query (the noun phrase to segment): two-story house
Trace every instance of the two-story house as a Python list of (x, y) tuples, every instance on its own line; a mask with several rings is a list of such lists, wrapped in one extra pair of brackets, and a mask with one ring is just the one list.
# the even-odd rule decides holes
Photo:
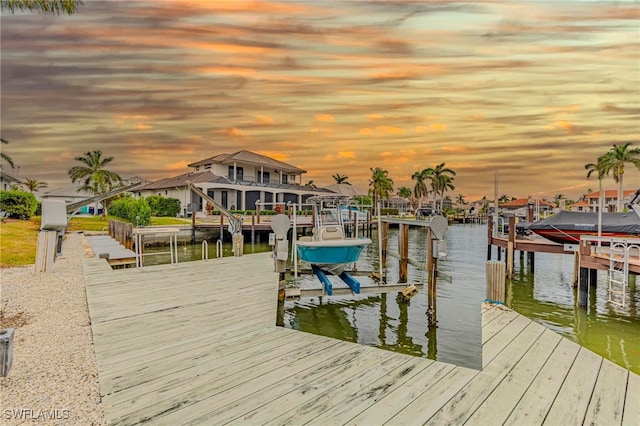
[(190, 211), (205, 212), (205, 206), (202, 199), (187, 189), (185, 182), (189, 181), (223, 206), (231, 210), (255, 210), (257, 200), (266, 203), (282, 202), (303, 203), (309, 196), (333, 193), (327, 189), (315, 188), (301, 185), (303, 175), (307, 171), (272, 158), (245, 150), (228, 154), (222, 154), (188, 164), (193, 170), (187, 173), (148, 184), (134, 191), (137, 196), (157, 195), (179, 199), (182, 205), (182, 211), (185, 216)]
[[(598, 211), (600, 192), (596, 191), (597, 192), (592, 192), (584, 196), (582, 200), (570, 205), (570, 210), (573, 211), (594, 212)], [(617, 190), (605, 190), (603, 195), (604, 195), (603, 211), (614, 212), (616, 211), (618, 192)], [(636, 190), (623, 190), (623, 202), (625, 205), (630, 201), (631, 197), (635, 194)]]
[(14, 187), (18, 187), (24, 180), (17, 175), (8, 169), (4, 168), (0, 164), (0, 190), (5, 191), (9, 191)]

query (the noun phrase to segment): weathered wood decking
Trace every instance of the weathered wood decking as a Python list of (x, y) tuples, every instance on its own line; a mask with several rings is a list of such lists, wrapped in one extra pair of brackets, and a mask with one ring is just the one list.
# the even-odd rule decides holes
[(246, 256), (125, 270), (111, 270), (103, 259), (85, 260), (85, 275), (103, 402), (109, 424), (240, 424), (403, 425), (432, 424), (516, 425), (559, 424), (640, 425), (640, 377), (507, 309), (490, 305), (483, 313), (483, 371), (479, 371), (287, 329), (276, 326), (277, 278), (269, 253)]

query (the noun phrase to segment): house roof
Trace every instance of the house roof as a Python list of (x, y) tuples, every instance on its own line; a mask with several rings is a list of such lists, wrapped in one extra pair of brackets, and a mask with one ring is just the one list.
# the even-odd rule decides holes
[[(618, 194), (618, 191), (614, 189), (615, 190), (605, 190), (604, 193), (605, 198), (617, 198)], [(591, 199), (598, 199), (600, 195), (600, 191), (595, 191), (597, 192), (593, 192), (586, 195), (586, 198)], [(635, 194), (636, 190), (623, 190), (623, 198), (625, 198), (631, 196)]]
[(162, 179), (161, 180), (144, 185), (136, 189), (137, 191), (144, 190), (150, 190), (183, 187), (186, 185), (186, 181), (193, 183), (211, 182), (230, 183), (227, 178), (215, 176), (211, 171), (207, 170), (208, 171), (196, 172), (190, 172), (174, 177)]
[[(514, 209), (520, 208), (528, 205), (529, 199), (527, 198), (521, 198), (505, 203), (498, 203), (499, 208)], [(555, 204), (543, 200), (539, 200), (539, 204), (545, 206), (552, 207), (556, 207)]]
[(591, 205), (588, 201), (584, 200), (580, 200), (582, 201), (579, 201), (570, 205), (571, 207), (576, 206), (587, 206)]
[(343, 184), (333, 184), (323, 187), (328, 190), (336, 193), (342, 195), (354, 196), (359, 195), (363, 195), (363, 193), (359, 191), (353, 186), (349, 184)]
[(12, 181), (20, 183), (24, 181), (25, 180), (15, 174), (9, 170), (0, 166), (0, 173), (3, 179), (7, 181)]
[(84, 183), (80, 180), (62, 187), (55, 188), (51, 190), (42, 192), (42, 198), (55, 197), (63, 197), (84, 198), (88, 198), (94, 195), (90, 193), (85, 191), (77, 191)]
[(258, 166), (264, 166), (287, 172), (298, 173), (305, 173), (307, 171), (294, 166), (272, 158), (249, 151), (243, 150), (228, 154), (221, 154), (189, 164), (188, 167), (194, 167), (212, 163), (227, 164), (231, 164), (235, 162), (239, 163), (252, 164)]

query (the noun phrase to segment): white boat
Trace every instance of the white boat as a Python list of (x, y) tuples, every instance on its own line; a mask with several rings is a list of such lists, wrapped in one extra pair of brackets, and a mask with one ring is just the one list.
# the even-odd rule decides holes
[(296, 243), (296, 251), (298, 258), (320, 269), (336, 274), (342, 273), (346, 265), (356, 262), (360, 256), (365, 247), (372, 243), (371, 238), (347, 238), (345, 234), (343, 214), (336, 214), (347, 201), (344, 197), (327, 196), (329, 197), (315, 197), (309, 200), (314, 206), (314, 222), (313, 235), (309, 237), (301, 237)]

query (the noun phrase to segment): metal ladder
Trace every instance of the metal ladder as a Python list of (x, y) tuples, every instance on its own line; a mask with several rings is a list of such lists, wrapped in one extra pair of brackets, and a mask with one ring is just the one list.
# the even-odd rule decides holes
[(629, 267), (629, 248), (634, 246), (628, 246), (626, 242), (612, 242), (610, 246), (610, 262), (608, 274), (608, 301), (621, 307), (625, 307), (626, 292), (628, 283)]

